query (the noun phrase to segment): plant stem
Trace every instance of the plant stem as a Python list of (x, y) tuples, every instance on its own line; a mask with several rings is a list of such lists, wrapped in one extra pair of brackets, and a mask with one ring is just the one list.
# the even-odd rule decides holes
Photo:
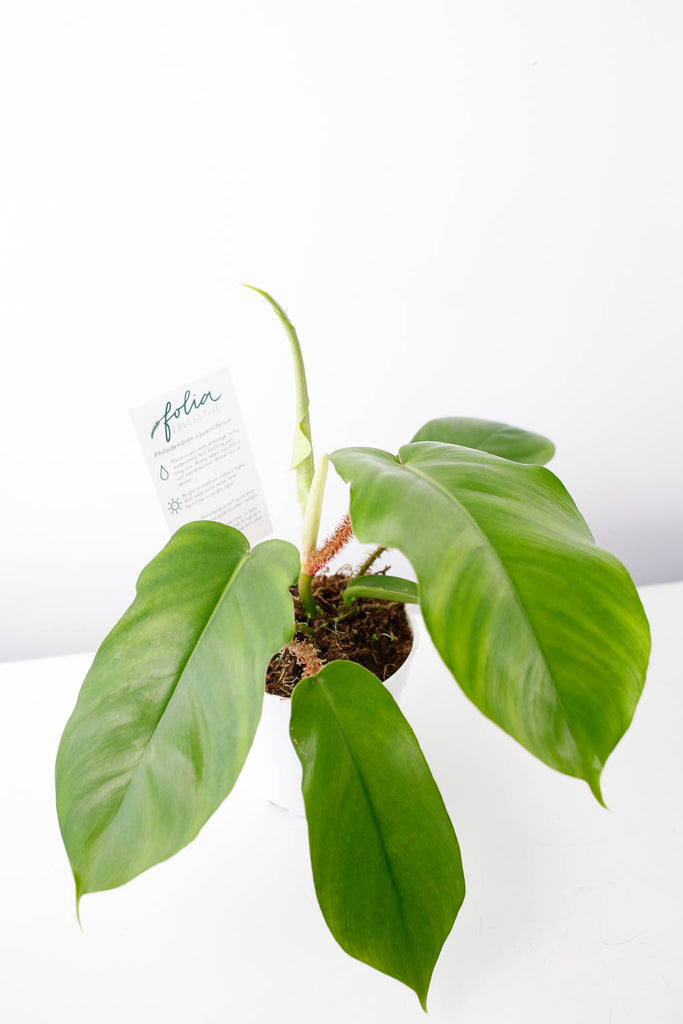
[(302, 567), (307, 558), (316, 548), (323, 501), (328, 469), (328, 457), (325, 453), (320, 459), (314, 475), (305, 506), (302, 525), (301, 557)]
[(355, 578), (365, 575), (374, 562), (388, 549), (382, 546), (379, 546), (369, 555), (359, 568)]
[(318, 463), (308, 495), (305, 507), (302, 526), (301, 565), (299, 580), (299, 595), (305, 610), (310, 618), (314, 618), (319, 610), (312, 594), (311, 584), (312, 576), (307, 573), (307, 559), (316, 547), (323, 499), (328, 467), (328, 455), (323, 455)]
[(305, 611), (310, 618), (315, 618), (319, 610), (317, 605), (313, 597), (311, 585), (313, 577), (308, 575), (302, 570), (300, 574), (298, 584), (299, 596)]
[(355, 613), (357, 609), (352, 605), (351, 608), (333, 619), (333, 625), (335, 632), (338, 623), (344, 620), (349, 617)]

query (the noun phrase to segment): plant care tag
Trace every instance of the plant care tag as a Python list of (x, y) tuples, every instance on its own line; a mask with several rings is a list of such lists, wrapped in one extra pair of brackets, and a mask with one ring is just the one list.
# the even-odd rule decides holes
[(169, 526), (173, 530), (191, 521), (212, 520), (232, 526), (245, 533), (251, 544), (271, 533), (272, 529), (242, 420), (227, 369), (223, 369), (169, 391), (131, 411), (131, 416)]

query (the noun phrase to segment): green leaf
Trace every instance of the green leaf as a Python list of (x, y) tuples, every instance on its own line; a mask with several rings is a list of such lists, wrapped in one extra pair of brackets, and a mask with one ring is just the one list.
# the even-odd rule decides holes
[(440, 794), (416, 738), (391, 695), (373, 674), (355, 663), (338, 661), (327, 664), (318, 675), (302, 679), (293, 692), (290, 735), (303, 767), (303, 789), (314, 881), (318, 900), (331, 933), (347, 953), (412, 987), (424, 1008), (434, 966), (464, 898), (465, 886), (458, 843)]
[(600, 801), (600, 774), (605, 761), (629, 725), (644, 682), (650, 644), (648, 624), (636, 590), (625, 568), (610, 554), (596, 546), (586, 524), (560, 481), (546, 468), (516, 463), (468, 448), (421, 441), (401, 448), (400, 459), (380, 450), (352, 448), (336, 451), (330, 458), (341, 476), (351, 483), (351, 515), (354, 531), (361, 541), (397, 547), (409, 558), (416, 572), (424, 620), (437, 649), (462, 688), (479, 709), (543, 761), (562, 772), (585, 779)]
[(250, 552), (246, 538), (233, 528), (207, 520), (184, 525), (139, 576), (136, 599), (99, 648), (61, 740), (56, 763), (57, 808), (61, 830), (75, 878), (77, 896), (118, 886), (187, 845), (231, 790), (249, 750), (260, 717), (266, 668), (271, 656), (293, 637), (293, 605), (288, 589), (298, 573), (299, 556), (294, 546), (279, 540), (266, 541)]
[(418, 604), (417, 586), (414, 581), (392, 576), (375, 574), (377, 575), (365, 575), (352, 579), (347, 585), (342, 595), (345, 602), (349, 603), (356, 598), (371, 598), (388, 601)]
[(289, 341), (294, 365), (296, 393), (296, 421), (291, 468), (297, 471), (297, 500), (304, 511), (314, 474), (314, 461), (309, 413), (309, 399), (303, 358), (296, 330), (284, 310), (268, 292), (250, 285), (245, 286), (263, 296), (271, 306), (283, 325)]
[(523, 430), (503, 423), (481, 419), (462, 417), (432, 419), (416, 433), (412, 441), (435, 441), (458, 445), (484, 451), (517, 462), (543, 465), (553, 457), (555, 450), (553, 442), (539, 434)]

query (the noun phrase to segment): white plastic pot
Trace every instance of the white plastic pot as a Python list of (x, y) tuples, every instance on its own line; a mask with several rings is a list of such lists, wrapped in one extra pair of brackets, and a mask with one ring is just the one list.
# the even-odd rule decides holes
[[(262, 714), (254, 744), (256, 755), (261, 761), (261, 766), (266, 798), (272, 803), (298, 816), (304, 816), (305, 812), (301, 789), (302, 769), (289, 735), (291, 699), (265, 693)], [(384, 684), (398, 703), (408, 680), (408, 676), (416, 648), (418, 632), (416, 627), (419, 614), (415, 605), (407, 605), (406, 609), (413, 636), (412, 648), (407, 658), (397, 672), (386, 680)]]

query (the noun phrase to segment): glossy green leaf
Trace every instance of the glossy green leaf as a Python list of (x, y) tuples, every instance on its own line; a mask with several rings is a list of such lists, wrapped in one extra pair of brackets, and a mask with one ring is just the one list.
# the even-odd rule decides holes
[(371, 672), (351, 662), (339, 661), (327, 664), (319, 674), (303, 679), (293, 692), (290, 733), (303, 767), (303, 788), (315, 889), (325, 919), (336, 940), (350, 955), (407, 984), (417, 993), (423, 1008), (435, 962), (462, 903), (465, 886), (458, 843), (442, 799), (413, 732), (390, 694)]
[(342, 595), (345, 602), (349, 603), (355, 598), (371, 598), (393, 602), (418, 604), (418, 595), (417, 586), (414, 581), (392, 576), (376, 574), (374, 575), (365, 575), (352, 579), (347, 585)]
[(284, 310), (268, 292), (250, 285), (244, 285), (265, 298), (282, 323), (289, 341), (295, 372), (296, 400), (296, 421), (291, 468), (296, 470), (297, 486), (297, 499), (304, 511), (314, 474), (314, 463), (309, 412), (309, 399), (303, 358), (296, 330)]
[(543, 465), (553, 457), (555, 450), (553, 442), (539, 434), (523, 430), (503, 423), (481, 419), (462, 417), (432, 419), (418, 431), (413, 438), (413, 442), (422, 441), (435, 441), (458, 445), (484, 451), (516, 462)]
[(260, 716), (266, 668), (271, 656), (293, 637), (293, 604), (288, 590), (299, 570), (297, 549), (282, 540), (267, 541), (250, 552), (246, 538), (236, 530), (216, 522), (195, 522), (182, 527), (139, 576), (136, 599), (99, 648), (59, 745), (56, 768), (57, 806), (62, 834), (74, 874), (77, 895), (119, 886), (189, 843), (233, 787), (251, 745)]
[(600, 801), (600, 773), (608, 756), (629, 725), (644, 682), (650, 643), (648, 624), (636, 590), (625, 568), (611, 555), (595, 545), (589, 529), (560, 481), (546, 468), (520, 464), (467, 448), (426, 441), (402, 447), (399, 458), (375, 449), (350, 448), (333, 453), (331, 460), (342, 477), (351, 483), (351, 515), (354, 531), (361, 541), (397, 547), (409, 558), (416, 572), (424, 620), (437, 649), (468, 697), (489, 717), (543, 761), (562, 772), (585, 779)]

